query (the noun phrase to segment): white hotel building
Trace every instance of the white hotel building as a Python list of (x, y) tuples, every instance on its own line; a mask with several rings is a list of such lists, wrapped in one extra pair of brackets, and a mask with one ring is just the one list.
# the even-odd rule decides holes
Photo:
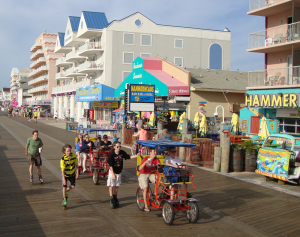
[[(83, 11), (80, 17), (69, 17), (66, 28), (65, 33), (58, 33), (55, 49), (55, 53), (62, 53), (65, 55), (56, 61), (57, 71), (56, 78), (59, 82), (52, 90), (53, 111), (58, 111), (60, 119), (64, 116), (70, 117), (76, 120), (83, 116), (83, 109), (91, 109), (91, 103), (87, 102), (75, 102), (76, 89), (97, 84), (102, 84), (116, 89), (121, 83), (132, 71), (132, 63), (135, 58), (139, 56), (144, 57), (153, 57), (157, 55), (185, 68), (205, 68), (230, 70), (231, 58), (231, 33), (227, 28), (223, 31), (200, 29), (178, 26), (170, 26), (157, 24), (138, 12), (120, 20), (115, 20), (109, 23), (108, 22), (104, 13), (96, 12), (87, 12)], [(95, 116), (97, 120), (101, 116), (97, 112)]]

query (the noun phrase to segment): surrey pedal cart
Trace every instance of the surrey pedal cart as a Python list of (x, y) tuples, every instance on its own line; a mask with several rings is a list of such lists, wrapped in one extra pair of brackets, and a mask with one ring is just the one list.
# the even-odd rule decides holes
[[(157, 166), (156, 170), (152, 171), (152, 174), (155, 174), (155, 187), (151, 189), (151, 185), (149, 185), (149, 194), (147, 200), (148, 206), (155, 209), (162, 209), (162, 216), (165, 223), (170, 225), (174, 222), (175, 211), (186, 211), (186, 216), (190, 223), (197, 223), (199, 216), (199, 208), (197, 202), (199, 200), (189, 197), (191, 196), (188, 191), (196, 189), (193, 183), (193, 175), (187, 168), (182, 165), (181, 168), (177, 169), (177, 172), (172, 174), (164, 174), (163, 169), (164, 165), (163, 162), (166, 155), (159, 155), (155, 156), (160, 160), (160, 166)], [(151, 141), (137, 141), (138, 144), (151, 148), (156, 148), (183, 147), (195, 148), (195, 144), (186, 143), (168, 140), (169, 141), (162, 141), (155, 140)], [(144, 210), (145, 204), (144, 206), (143, 192), (142, 188), (138, 188), (136, 195), (137, 205), (140, 210)], [(137, 158), (137, 175), (139, 175), (138, 167), (141, 163), (141, 161), (145, 156)], [(174, 193), (172, 196), (171, 192), (171, 188)]]
[[(106, 178), (108, 175), (109, 170), (109, 166), (107, 162), (108, 156), (110, 153), (112, 149), (108, 149), (104, 150), (100, 149), (101, 150), (93, 149), (89, 149), (88, 152), (89, 152), (86, 167), (89, 170), (85, 173), (88, 175), (93, 176), (93, 183), (98, 186), (100, 178)], [(113, 132), (113, 133), (117, 132), (117, 129), (111, 129), (89, 128), (75, 128), (76, 132), (76, 136), (75, 145), (77, 142), (77, 132), (84, 134), (89, 133), (87, 134), (94, 132), (97, 134), (97, 132)], [(78, 167), (79, 172), (83, 172), (83, 170), (82, 165)], [(94, 142), (97, 138), (90, 138), (90, 140)], [(81, 159), (81, 163), (83, 162)], [(115, 140), (117, 140), (116, 137)]]

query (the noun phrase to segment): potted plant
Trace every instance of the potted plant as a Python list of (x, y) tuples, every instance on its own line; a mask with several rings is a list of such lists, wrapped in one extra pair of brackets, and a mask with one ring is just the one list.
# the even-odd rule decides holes
[(257, 166), (256, 162), (257, 158), (257, 149), (256, 151), (257, 144), (250, 140), (245, 140), (242, 145), (242, 146), (245, 151), (245, 171), (252, 172), (254, 172), (255, 171)]

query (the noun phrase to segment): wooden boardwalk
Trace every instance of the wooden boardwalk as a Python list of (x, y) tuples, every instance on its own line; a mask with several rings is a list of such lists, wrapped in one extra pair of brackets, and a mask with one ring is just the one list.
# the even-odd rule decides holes
[[(121, 187), (119, 193), (120, 208), (112, 210), (109, 205), (109, 197), (105, 179), (101, 180), (99, 185), (95, 186), (92, 181), (91, 176), (81, 175), (76, 184), (75, 191), (69, 194), (68, 208), (64, 211), (61, 204), (62, 198), (59, 162), (62, 155), (61, 150), (62, 144), (67, 143), (74, 145), (74, 133), (47, 125), (43, 123), (31, 124), (22, 118), (9, 118), (0, 115), (0, 158), (1, 162), (0, 171), (0, 236), (7, 236), (299, 236), (300, 230), (298, 219), (300, 208), (300, 198), (286, 194), (270, 189), (220, 175), (195, 168), (193, 170), (197, 189), (193, 193), (195, 198), (199, 198), (200, 216), (198, 223), (189, 225), (184, 213), (178, 212), (172, 226), (165, 225), (161, 216), (161, 210), (153, 210), (149, 213), (139, 211), (136, 205), (135, 194), (138, 185), (135, 173), (135, 160), (125, 161)], [(44, 144), (42, 173), (45, 180), (45, 185), (38, 184), (36, 169), (34, 171), (35, 182), (33, 186), (29, 186), (28, 163), (24, 153), (24, 146), (33, 129), (38, 129)]]

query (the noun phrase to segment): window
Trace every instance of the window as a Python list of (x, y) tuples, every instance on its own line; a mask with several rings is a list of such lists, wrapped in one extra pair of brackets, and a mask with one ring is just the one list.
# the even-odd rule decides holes
[(182, 50), (183, 46), (183, 40), (181, 39), (175, 39), (174, 42), (174, 48), (181, 48)]
[(141, 35), (141, 45), (144, 46), (151, 46), (152, 44), (152, 35)]
[(143, 24), (142, 23), (138, 18), (135, 22), (135, 25), (139, 27)]
[(216, 43), (211, 45), (209, 55), (209, 68), (212, 69), (222, 69), (222, 49), (220, 45)]
[(57, 41), (57, 47), (58, 45), (58, 39)]
[(141, 57), (151, 57), (151, 54), (149, 53), (141, 53)]
[(81, 23), (81, 29), (83, 29), (83, 20)]
[(123, 71), (123, 81), (129, 76), (131, 72), (125, 71)]
[(126, 52), (124, 52), (124, 59), (123, 63), (126, 64), (131, 64), (133, 62), (134, 58), (134, 53)]
[(68, 36), (70, 32), (68, 28), (67, 34)]
[(183, 66), (183, 58), (179, 57), (175, 57), (174, 60), (174, 64), (178, 66)]
[(300, 133), (300, 119), (290, 118), (286, 118), (288, 119), (280, 119), (280, 132), (283, 133)]
[(134, 34), (132, 33), (124, 33), (124, 44), (129, 45), (134, 45)]

